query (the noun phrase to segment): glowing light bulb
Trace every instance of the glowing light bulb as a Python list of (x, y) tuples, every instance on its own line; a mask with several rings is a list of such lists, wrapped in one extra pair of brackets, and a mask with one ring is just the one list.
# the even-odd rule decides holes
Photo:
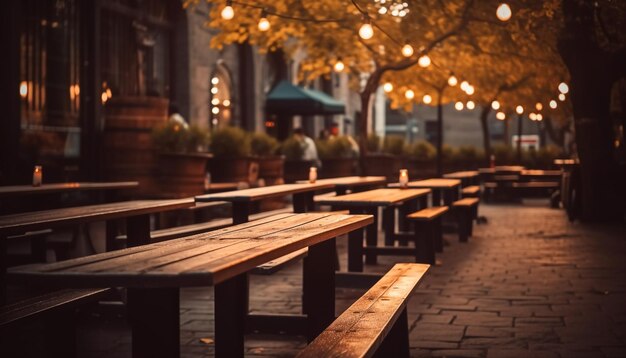
[(212, 109), (212, 113), (215, 114), (219, 114), (219, 110), (220, 111), (218, 107), (213, 107)]
[(426, 55), (422, 55), (418, 60), (418, 62), (419, 66), (424, 68), (428, 67), (431, 63), (431, 59)]
[(569, 91), (569, 86), (564, 82), (563, 82), (559, 84), (558, 89), (562, 94), (567, 94)]
[(222, 102), (223, 106), (228, 107), (230, 106), (230, 100), (227, 99)]
[(211, 83), (214, 85), (217, 85), (219, 83), (219, 79), (218, 77), (214, 77), (211, 79)]
[(506, 117), (505, 113), (500, 111), (501, 112), (497, 112), (496, 117), (499, 120), (505, 120), (506, 118)]
[(449, 77), (448, 82), (449, 86), (456, 86), (458, 83), (458, 79), (453, 75)]
[(496, 100), (494, 100), (491, 105), (492, 109), (497, 110), (500, 108), (500, 103)]
[(464, 106), (463, 102), (459, 102), (461, 101), (455, 103), (455, 108), (458, 112), (459, 111), (463, 110)]
[(566, 97), (565, 94), (562, 93), (558, 95), (558, 99), (561, 101), (565, 101)]
[(267, 14), (264, 10), (261, 15), (261, 17), (258, 23), (258, 29), (263, 32), (269, 30), (271, 26), (271, 25), (267, 18)]
[(367, 40), (372, 38), (374, 34), (374, 31), (372, 26), (368, 19), (367, 21), (363, 23), (359, 29), (359, 35), (362, 39)]
[(383, 85), (383, 89), (386, 93), (390, 93), (393, 89), (393, 85), (389, 82), (388, 82)]
[(543, 117), (542, 114), (537, 114), (536, 116), (536, 120), (538, 121), (542, 121)]
[(401, 52), (404, 57), (410, 57), (413, 55), (414, 51), (413, 47), (411, 45), (407, 44), (405, 44), (402, 48)]
[(529, 117), (532, 121), (535, 121), (537, 119), (537, 115), (535, 113), (531, 113), (530, 112)]
[(19, 91), (19, 93), (22, 98), (26, 98), (28, 94), (28, 86), (26, 81), (22, 81), (20, 84)]
[(465, 92), (466, 92), (466, 94), (470, 95), (474, 94), (475, 90), (473, 86), (469, 85), (468, 87), (467, 85), (467, 88)]
[(463, 81), (460, 86), (461, 90), (466, 91), (468, 90), (466, 89), (470, 86), (468, 82), (467, 81)]
[(429, 95), (427, 94), (423, 96), (423, 103), (428, 104), (430, 104), (432, 101), (432, 97)]
[(551, 100), (549, 103), (550, 108), (555, 109), (556, 109), (558, 105), (556, 101), (555, 100)]
[(537, 102), (535, 106), (538, 111), (540, 111), (544, 108), (543, 107), (542, 103), (538, 102)]
[(519, 105), (516, 108), (516, 113), (520, 115), (524, 113), (524, 109), (523, 106)]
[(508, 21), (511, 17), (512, 16), (512, 12), (510, 6), (506, 3), (501, 3), (498, 7), (496, 11), (496, 15), (499, 20), (504, 22)]
[(214, 98), (211, 100), (211, 104), (215, 106), (219, 105), (220, 101), (218, 98)]
[(335, 72), (342, 72), (345, 68), (345, 66), (341, 58), (338, 58), (336, 63), (334, 64), (333, 68)]
[(475, 107), (475, 103), (471, 100), (466, 103), (466, 108), (470, 110), (473, 110)]
[(234, 11), (231, 5), (232, 5), (232, 2), (227, 0), (226, 5), (222, 10), (221, 13), (221, 17), (225, 20), (231, 20), (234, 16)]
[(414, 95), (414, 91), (411, 90), (407, 90), (405, 93), (405, 97), (410, 100), (414, 98), (415, 94)]

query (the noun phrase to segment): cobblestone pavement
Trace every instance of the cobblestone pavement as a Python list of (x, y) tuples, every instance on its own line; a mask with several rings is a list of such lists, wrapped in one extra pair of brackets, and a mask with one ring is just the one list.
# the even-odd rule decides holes
[[(455, 235), (445, 235), (450, 244), (439, 258), (442, 264), (432, 268), (408, 305), (411, 355), (419, 357), (626, 357), (626, 233), (623, 226), (584, 226), (578, 223), (570, 224), (562, 210), (549, 209), (545, 202), (522, 205), (481, 205), (481, 215), (488, 217), (488, 223), (475, 227), (474, 237), (466, 244), (459, 243)], [(181, 352), (183, 357), (203, 357), (213, 355), (213, 309), (211, 289), (187, 289), (182, 292), (181, 309)], [(271, 276), (251, 276), (251, 310), (256, 311), (290, 313), (300, 313), (301, 265), (297, 264)], [(127, 329), (122, 319), (100, 319), (93, 321), (86, 318), (81, 349), (84, 356), (129, 356), (130, 340)], [(292, 356), (306, 344), (301, 337), (252, 336), (246, 337), (246, 356)], [(337, 313), (341, 312), (365, 291), (359, 290), (337, 289)], [(366, 267), (368, 271), (384, 272), (395, 262), (405, 261), (409, 258), (385, 257), (379, 259), (379, 265)], [(345, 268), (345, 240), (340, 240), (340, 256)], [(93, 339), (94, 333), (100, 333), (99, 339)]]

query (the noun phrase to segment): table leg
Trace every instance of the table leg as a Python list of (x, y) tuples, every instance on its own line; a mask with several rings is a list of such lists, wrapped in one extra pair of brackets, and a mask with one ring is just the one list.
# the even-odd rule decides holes
[(429, 196), (425, 195), (423, 196), (422, 196), (418, 199), (419, 205), (418, 209), (423, 209), (428, 207), (428, 197)]
[(233, 224), (238, 224), (245, 223), (249, 221), (250, 209), (250, 202), (232, 202), (232, 214)]
[(116, 246), (115, 239), (118, 233), (117, 230), (117, 224), (116, 220), (107, 220), (105, 223), (105, 251), (109, 252), (115, 250)]
[(150, 243), (150, 217), (148, 213), (143, 215), (139, 215), (126, 218), (127, 236), (127, 246), (131, 247), (143, 245)]
[(307, 211), (308, 199), (306, 193), (296, 193), (298, 194), (293, 194), (293, 205), (294, 213), (304, 213)]
[(385, 237), (384, 241), (386, 246), (394, 246), (395, 238), (395, 207), (391, 206), (383, 208), (383, 229)]
[(307, 305), (308, 327), (308, 341), (310, 342), (332, 323), (335, 317), (335, 269), (330, 261), (336, 248), (334, 238), (316, 244), (309, 247), (306, 264), (303, 274), (303, 292), (305, 301), (316, 303)]
[(345, 195), (347, 191), (347, 187), (343, 186), (336, 186), (336, 190), (335, 191), (337, 196), (344, 195)]
[[(370, 209), (368, 213), (373, 216), (373, 223), (369, 225), (365, 228), (366, 232), (366, 245), (370, 247), (376, 247), (378, 243), (378, 207), (373, 207), (375, 208)], [(367, 264), (375, 265), (377, 262), (377, 255), (374, 253), (366, 253), (366, 258), (365, 260)]]
[(215, 285), (214, 311), (215, 317), (215, 357), (244, 357), (244, 337), (248, 303), (248, 274), (244, 273)]
[[(349, 232), (348, 237), (348, 271), (357, 272), (363, 272), (363, 235), (364, 229), (357, 229)], [(359, 209), (354, 208), (350, 209), (350, 214), (353, 215), (361, 214), (363, 212)]]
[(441, 204), (441, 191), (438, 189), (432, 189), (432, 206), (440, 206)]
[(7, 265), (7, 236), (0, 236), (0, 306), (6, 305), (7, 285), (7, 279), (6, 275)]
[(179, 317), (179, 288), (128, 288), (128, 300), (129, 318), (132, 330), (132, 349), (133, 357), (180, 357), (179, 328), (180, 324)]

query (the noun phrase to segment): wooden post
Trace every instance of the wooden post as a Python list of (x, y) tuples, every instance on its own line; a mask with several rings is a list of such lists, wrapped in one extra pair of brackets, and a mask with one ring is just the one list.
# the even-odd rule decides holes
[[(376, 247), (378, 243), (378, 207), (374, 207), (373, 210), (371, 207), (368, 213), (373, 216), (373, 223), (367, 226), (365, 230), (366, 230), (366, 245), (370, 247)], [(366, 252), (366, 263), (369, 264), (373, 264), (373, 265), (377, 263), (377, 255), (374, 253)]]
[(244, 343), (245, 323), (247, 314), (248, 302), (248, 274), (244, 273), (215, 285), (215, 357), (244, 357)]
[[(348, 235), (348, 271), (355, 272), (363, 272), (363, 235), (364, 229), (358, 229), (351, 231)], [(357, 215), (362, 213), (361, 209), (355, 208), (350, 209), (350, 215)]]
[(127, 232), (127, 246), (131, 247), (143, 245), (150, 243), (150, 214), (145, 214), (143, 215), (139, 215), (126, 218)]
[(309, 342), (316, 338), (335, 319), (335, 270), (331, 261), (336, 248), (334, 238), (309, 247), (307, 259), (303, 274), (303, 292), (307, 302), (312, 302), (316, 303), (307, 305), (308, 325), (308, 332), (307, 336)]
[(234, 225), (249, 222), (250, 206), (250, 202), (232, 202), (232, 217)]

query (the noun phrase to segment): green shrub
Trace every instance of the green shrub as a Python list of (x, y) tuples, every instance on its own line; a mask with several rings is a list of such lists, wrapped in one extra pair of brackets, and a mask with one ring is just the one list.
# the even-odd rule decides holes
[(483, 155), (482, 151), (473, 146), (462, 146), (458, 148), (456, 155), (456, 159), (460, 162), (470, 162), (474, 163), (482, 159)]
[(436, 155), (436, 148), (432, 144), (425, 140), (421, 140), (414, 143), (408, 146), (407, 153), (410, 159), (426, 160), (434, 158)]
[(293, 136), (291, 136), (284, 141), (280, 146), (280, 152), (285, 156), (286, 160), (301, 160), (303, 156), (304, 152), (304, 147), (303, 149), (302, 143)]
[(188, 128), (186, 128), (177, 123), (169, 122), (154, 128), (151, 134), (153, 144), (158, 151), (165, 152), (181, 153), (188, 152), (195, 152), (201, 150), (208, 145), (210, 137), (208, 131), (193, 125)]
[(349, 158), (353, 157), (353, 152), (352, 145), (349, 139), (345, 136), (339, 136), (337, 137), (332, 137), (326, 140), (316, 140), (315, 142), (319, 158), (323, 160), (327, 159), (344, 158)]
[(501, 144), (492, 146), (492, 152), (495, 157), (495, 161), (496, 165), (509, 165), (514, 164), (516, 158), (516, 154), (511, 147)]
[(386, 136), (383, 142), (383, 146), (382, 151), (389, 154), (396, 155), (403, 155), (405, 152), (405, 142), (404, 137), (391, 135), (390, 136)]
[(213, 131), (212, 135), (211, 150), (215, 158), (232, 158), (245, 157), (250, 155), (250, 137), (242, 128), (226, 126), (228, 127), (219, 128)]
[(454, 147), (450, 146), (451, 145), (444, 144), (442, 147), (442, 159), (443, 161), (448, 163), (452, 162), (456, 159), (457, 153), (457, 152)]
[(273, 137), (263, 132), (256, 132), (251, 135), (250, 142), (251, 150), (252, 154), (263, 157), (268, 156), (274, 155), (278, 149), (279, 145), (278, 141)]
[(373, 133), (369, 135), (368, 135), (366, 143), (367, 151), (371, 153), (377, 153), (381, 151), (381, 140), (379, 136)]

